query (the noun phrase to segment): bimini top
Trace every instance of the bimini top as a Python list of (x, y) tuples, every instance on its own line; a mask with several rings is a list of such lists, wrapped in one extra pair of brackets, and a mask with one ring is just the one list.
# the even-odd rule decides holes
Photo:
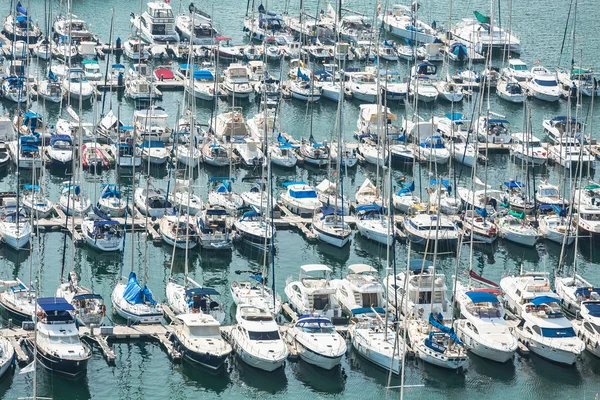
[(46, 313), (58, 311), (74, 311), (74, 307), (69, 303), (67, 302), (65, 298), (59, 297), (48, 297), (46, 298), (38, 298), (37, 300), (38, 304), (42, 309)]
[(354, 273), (358, 274), (366, 272), (377, 272), (377, 270), (371, 266), (366, 264), (353, 264), (349, 266), (348, 265), (348, 269)]
[(73, 297), (73, 300), (85, 300), (96, 299), (103, 300), (103, 298), (102, 296), (98, 294), (87, 293), (85, 294), (80, 294)]
[(427, 260), (419, 259), (414, 259), (416, 260), (411, 260), (409, 264), (409, 270), (413, 272), (420, 272), (422, 268), (424, 270), (422, 271), (427, 271), (429, 267), (434, 267), (434, 266), (433, 262)]
[(471, 300), (474, 303), (497, 303), (499, 302), (496, 296), (489, 292), (470, 291), (465, 293)]
[(208, 295), (221, 295), (218, 291), (213, 288), (205, 287), (201, 287), (199, 288), (195, 288), (187, 289), (185, 293), (187, 297), (199, 296)]
[(558, 303), (560, 300), (556, 298), (548, 296), (539, 296), (530, 300), (530, 303), (534, 305), (538, 306), (542, 304), (553, 303)]
[(303, 265), (300, 267), (304, 272), (308, 272), (325, 271), (331, 272), (330, 268), (323, 264), (306, 264), (308, 265)]
[(600, 317), (600, 302), (594, 301), (584, 301), (586, 302), (582, 302), (582, 307), (584, 307), (588, 310), (589, 314), (593, 317)]

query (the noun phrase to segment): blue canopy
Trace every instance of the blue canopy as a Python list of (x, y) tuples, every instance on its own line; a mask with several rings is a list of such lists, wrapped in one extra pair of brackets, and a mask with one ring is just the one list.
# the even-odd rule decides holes
[(194, 79), (214, 79), (214, 76), (211, 71), (205, 70), (197, 70), (195, 71), (194, 72)]
[[(321, 207), (320, 210), (323, 215), (323, 218), (329, 215), (331, 215), (335, 214), (335, 210), (334, 207), (330, 206), (325, 206), (327, 207)], [(343, 215), (343, 213), (341, 209), (338, 209), (337, 212), (338, 215)]]
[[(409, 270), (413, 272), (417, 272), (421, 271), (422, 267), (426, 270), (430, 267), (434, 266), (433, 262), (427, 260), (419, 259), (414, 259), (416, 260), (411, 260), (409, 264)], [(424, 265), (423, 267), (423, 263), (424, 261)]]
[(116, 198), (120, 199), (121, 195), (117, 188), (118, 187), (114, 184), (106, 184), (101, 194), (101, 198)]
[(16, 19), (17, 22), (25, 22), (27, 21), (27, 17), (25, 16), (17, 16)]
[(593, 293), (600, 294), (600, 288), (590, 287), (587, 287), (583, 288), (577, 288), (575, 294), (578, 295), (582, 295), (586, 297), (590, 297), (591, 293)]
[(61, 297), (49, 297), (45, 298), (38, 298), (37, 301), (39, 306), (47, 313), (57, 311), (74, 311), (74, 307), (63, 298)]
[(115, 220), (97, 220), (99, 221), (94, 221), (94, 226), (100, 226), (115, 225), (119, 225), (119, 222)]
[(72, 138), (68, 135), (58, 134), (56, 134), (52, 136), (50, 142), (50, 146), (51, 146), (57, 142), (59, 141), (63, 141), (72, 144)]
[(562, 338), (575, 337), (576, 335), (573, 328), (572, 327), (556, 328), (546, 328), (542, 327), (541, 332), (543, 337), (556, 338)]
[(81, 300), (98, 299), (102, 300), (103, 299), (101, 295), (97, 294), (88, 293), (84, 294), (75, 295), (72, 300)]
[(231, 192), (231, 188), (229, 182), (227, 181), (223, 182), (222, 182), (217, 189), (217, 193), (226, 193)]
[(260, 283), (263, 283), (264, 279), (263, 279), (262, 275), (254, 274), (249, 276), (251, 277), (250, 278), (255, 280)]
[(153, 305), (157, 304), (153, 298), (152, 294), (146, 286), (142, 287), (137, 280), (135, 272), (132, 271), (129, 276), (128, 283), (123, 294), (123, 298), (127, 301), (132, 304), (143, 304), (147, 302), (151, 303)]
[(397, 195), (403, 195), (401, 194), (412, 192), (416, 189), (415, 188), (414, 180), (409, 186), (405, 187), (398, 191)]
[(511, 180), (510, 182), (504, 182), (504, 185), (510, 188), (519, 188), (524, 187), (524, 184), (522, 182), (518, 181)]
[(260, 216), (260, 213), (254, 210), (246, 212), (245, 212), (242, 217), (240, 221), (242, 221), (246, 219), (246, 218), (257, 217), (255, 216)]
[(465, 294), (470, 298), (473, 303), (497, 303), (499, 302), (496, 296), (491, 293), (487, 292), (483, 292), (473, 291), (471, 292), (466, 292)]
[(570, 125), (576, 124), (578, 123), (576, 119), (577, 118), (572, 117), (562, 116), (556, 116), (550, 121), (556, 122), (560, 122), (566, 124), (572, 124)]
[(458, 121), (463, 120), (463, 114), (457, 113), (449, 113), (444, 115), (452, 121)]
[(548, 296), (539, 296), (534, 298), (529, 302), (537, 306), (548, 303), (558, 303), (560, 300), (556, 298)]
[(228, 181), (235, 182), (235, 178), (227, 177), (211, 177), (210, 180), (210, 182), (224, 182)]
[(374, 202), (373, 204), (361, 205), (357, 207), (356, 208), (356, 213), (365, 212), (380, 212), (382, 211), (382, 207), (378, 205), (378, 204)]
[[(563, 217), (566, 216), (566, 209), (554, 204), (550, 206), (558, 215)], [(541, 206), (540, 207), (541, 209)]]
[(20, 1), (19, 1), (16, 6), (16, 10), (18, 13), (23, 15), (27, 15), (27, 11), (22, 5)]
[(300, 67), (298, 67), (297, 74), (298, 77), (305, 81), (310, 81), (310, 77), (309, 77), (303, 73), (302, 72)]
[(285, 182), (284, 181), (283, 186), (287, 188), (288, 187), (292, 185), (307, 185), (306, 182), (298, 181), (296, 182)]
[(310, 198), (317, 198), (317, 195), (315, 191), (311, 189), (305, 190), (296, 190), (290, 189), (289, 192), (290, 196), (297, 199)]
[(421, 143), (420, 144), (421, 147), (426, 148), (441, 149), (445, 148), (445, 146), (443, 140), (440, 136), (429, 136)]
[(433, 180), (430, 180), (430, 185), (437, 185), (440, 183), (447, 188), (448, 188), (450, 184), (449, 180), (445, 179), (442, 179), (441, 182), (435, 179), (431, 179)]
[(195, 288), (187, 289), (185, 293), (187, 297), (199, 296), (206, 295), (221, 295), (218, 291), (213, 288), (206, 287), (202, 287), (200, 288)]
[(450, 48), (450, 52), (456, 56), (459, 60), (463, 60), (467, 57), (468, 51), (467, 53), (467, 48), (464, 44), (460, 43), (453, 43)]
[(40, 189), (41, 188), (37, 185), (26, 184), (22, 186), (27, 190), (32, 190), (39, 191)]
[(368, 308), (356, 308), (351, 310), (352, 315), (356, 315), (363, 314), (372, 313), (374, 309), (376, 313), (382, 314), (386, 313), (384, 309), (379, 307), (374, 307), (373, 309), (366, 307)]
[(123, 64), (115, 63), (116, 64), (112, 64), (112, 69), (125, 69), (125, 66)]
[(434, 318), (433, 313), (430, 313), (429, 319), (429, 323), (434, 327), (438, 329), (442, 332), (447, 333), (451, 339), (452, 339), (457, 343), (463, 346), (463, 342), (455, 335), (454, 330), (454, 329), (443, 324), (439, 322)]
[(163, 148), (165, 147), (163, 142), (162, 141), (152, 140), (150, 141), (144, 141), (141, 146), (141, 147), (148, 148)]

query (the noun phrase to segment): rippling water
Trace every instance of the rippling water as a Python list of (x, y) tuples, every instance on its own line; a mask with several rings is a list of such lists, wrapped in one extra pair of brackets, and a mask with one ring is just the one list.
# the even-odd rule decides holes
[[(116, 366), (108, 366), (96, 350), (88, 366), (88, 377), (74, 384), (43, 372), (39, 374), (39, 394), (57, 399), (177, 399), (198, 396), (205, 398), (280, 398), (293, 399), (324, 398), (385, 398), (387, 375), (349, 352), (340, 369), (331, 373), (318, 370), (302, 362), (288, 362), (285, 369), (270, 375), (246, 367), (233, 359), (227, 372), (216, 377), (187, 365), (173, 365), (157, 344), (115, 343)], [(409, 361), (406, 372), (406, 384), (423, 386), (407, 390), (407, 398), (450, 398), (454, 399), (505, 398), (557, 399), (591, 397), (600, 391), (598, 380), (600, 362), (587, 354), (572, 368), (556, 366), (533, 356), (528, 359), (518, 357), (506, 365), (498, 365), (473, 356), (462, 375)], [(83, 284), (109, 299), (115, 281), (131, 269), (131, 235), (128, 239), (123, 272), (120, 255), (99, 254), (84, 246), (71, 251), (69, 238), (56, 231), (39, 236), (40, 254), (17, 253), (0, 246), (0, 276), (29, 279), (29, 271), (41, 265), (41, 293), (52, 296), (58, 283), (66, 242), (66, 269), (76, 269)], [(386, 253), (384, 248), (373, 244), (355, 234), (349, 247), (340, 251), (318, 243), (307, 243), (297, 231), (279, 230), (277, 234), (276, 287), (282, 293), (287, 276), (298, 274), (298, 266), (308, 263), (324, 263), (332, 267), (335, 276), (342, 277), (350, 263), (366, 262), (375, 266), (383, 277)], [(537, 60), (550, 69), (558, 65), (568, 2), (549, 4), (540, 0), (515, 2), (512, 17), (514, 30), (522, 40), (522, 58), (532, 66)], [(506, 242), (489, 249), (476, 249), (473, 259), (474, 269), (493, 281), (520, 268), (553, 271), (558, 262), (561, 247), (542, 241), (533, 251)], [(238, 247), (230, 256), (218, 256), (193, 250), (189, 258), (190, 275), (196, 280), (221, 290), (226, 304), (230, 304), (229, 283), (240, 277), (233, 271), (260, 267), (262, 257), (254, 251)], [(115, 7), (115, 35), (125, 39), (130, 33), (129, 14), (141, 10), (138, 2), (73, 0), (73, 13), (92, 23), (92, 29), (106, 41), (109, 36), (111, 7)], [(134, 236), (136, 260), (142, 260), (147, 251), (147, 283), (159, 299), (164, 299), (164, 288), (170, 274), (172, 249), (164, 245), (146, 242), (140, 233)], [(578, 36), (575, 59), (583, 58), (583, 64), (600, 68), (597, 25), (598, 3), (591, 0), (580, 0), (578, 6)], [(230, 0), (204, 2), (200, 7), (213, 15), (221, 31), (239, 42), (243, 40), (242, 25), (245, 3)], [(309, 113), (304, 103), (286, 102), (281, 109), (282, 127), (296, 138), (309, 135)], [(593, 245), (582, 239), (579, 248), (567, 255), (567, 266), (577, 255), (581, 274), (599, 284), (598, 255)], [(505, 155), (491, 155), (488, 171), (489, 182), (495, 186), (512, 176), (524, 179), (524, 172)], [(0, 398), (12, 399), (32, 394), (32, 375), (8, 374), (0, 383)], [(312, 117), (315, 137), (328, 138), (334, 127), (336, 106), (324, 101), (316, 106)], [(535, 101), (531, 103), (534, 133), (542, 137), (541, 120), (566, 112), (567, 103), (547, 104)], [(284, 181), (301, 179), (316, 184), (326, 177), (326, 171), (299, 169), (293, 172), (276, 171), (276, 188)], [(426, 0), (422, 1), (421, 18), (427, 21), (447, 22), (448, 4)], [(454, 0), (452, 21), (471, 16), (474, 9), (487, 14), (489, 2)], [(507, 116), (516, 132), (522, 127), (522, 108), (499, 102), (492, 95), (490, 109)], [(352, 136), (358, 114), (358, 104), (347, 100), (344, 105), (344, 131), (347, 138)], [(360, 167), (355, 171), (350, 171), (344, 185), (351, 194), (367, 176), (374, 178), (374, 169)], [(47, 171), (46, 180), (51, 199), (56, 201), (63, 181), (69, 178), (63, 171)], [(114, 181), (114, 170), (95, 176), (86, 175), (90, 197), (98, 198), (101, 183)], [(133, 113), (133, 104), (114, 95), (104, 99), (104, 110), (121, 105), (122, 119), (127, 122)], [(228, 172), (201, 167), (195, 178), (198, 193), (206, 195), (208, 188), (207, 177), (221, 175)], [(180, 93), (168, 91), (161, 103), (174, 123)], [(534, 170), (536, 183), (546, 178), (555, 183), (560, 181), (560, 169), (551, 168)], [(451, 112), (448, 104), (438, 103), (433, 106), (420, 106), (419, 113), (424, 117)], [(372, 15), (375, 6), (373, 2), (347, 0), (343, 6)], [(13, 170), (0, 172), (0, 190), (15, 189), (16, 178)], [(456, 265), (454, 256), (440, 256), (439, 263), (449, 282)], [(92, 123), (102, 108), (102, 101), (84, 108), (84, 119)], [(275, 10), (296, 13), (300, 5), (295, 1), (267, 5)], [(429, 178), (427, 168), (417, 168), (414, 173), (418, 188), (423, 190)], [(43, 24), (43, 2), (31, 0), (31, 16)], [(173, 273), (179, 277), (183, 276), (185, 258), (179, 252), (175, 255)], [(399, 243), (396, 248), (396, 263), (401, 266), (407, 258), (407, 244)], [(153, 180), (166, 187), (167, 171), (152, 170)], [(465, 246), (460, 262), (461, 274), (469, 268), (468, 250)], [(457, 175), (463, 184), (468, 184), (469, 169), (457, 167)], [(205, 121), (210, 115), (210, 108), (198, 105), (198, 118)], [(59, 114), (59, 107), (48, 107), (45, 114), (53, 122)], [(16, 106), (0, 101), (0, 111), (13, 114)], [(250, 117), (257, 111), (256, 104), (244, 104), (244, 113)], [(471, 105), (465, 102), (455, 110), (471, 116)], [(413, 176), (413, 171), (394, 170), (395, 182), (403, 175)], [(316, 9), (316, 1), (304, 1), (304, 7), (312, 14)], [(509, 15), (506, 2), (502, 2), (502, 18), (507, 23)], [(7, 0), (0, 7), (0, 15), (8, 12)], [(141, 261), (134, 268), (141, 275), (145, 267)], [(20, 183), (27, 183), (32, 178), (23, 172)], [(402, 114), (404, 107), (392, 105), (393, 111)], [(589, 106), (585, 102), (580, 112), (587, 116)], [(241, 177), (252, 172), (238, 170), (234, 175)], [(60, 2), (54, 1), (53, 14), (57, 13)], [(277, 74), (279, 66), (271, 64), (272, 73)], [(393, 378), (391, 386), (400, 385), (399, 380)], [(181, 2), (172, 1), (176, 12)], [(398, 65), (398, 70), (407, 71), (406, 65)], [(398, 397), (398, 392), (392, 389), (391, 397)], [(595, 115), (600, 116), (600, 108), (596, 106)], [(454, 176), (446, 168), (442, 173)]]

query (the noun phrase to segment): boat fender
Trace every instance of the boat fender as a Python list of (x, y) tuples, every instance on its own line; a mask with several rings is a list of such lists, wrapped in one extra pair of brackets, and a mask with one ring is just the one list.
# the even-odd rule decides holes
[(103, 304), (101, 307), (102, 314), (103, 318), (106, 314), (106, 305)]

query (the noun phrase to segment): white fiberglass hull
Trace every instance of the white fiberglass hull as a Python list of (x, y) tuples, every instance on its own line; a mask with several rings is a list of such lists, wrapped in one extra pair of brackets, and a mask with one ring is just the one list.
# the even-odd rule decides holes
[(118, 283), (113, 291), (111, 298), (113, 306), (113, 310), (117, 312), (121, 317), (135, 324), (160, 324), (163, 318), (163, 314), (158, 306), (154, 306), (154, 307), (143, 304), (132, 304), (126, 301), (123, 296), (126, 286), (126, 284)]

